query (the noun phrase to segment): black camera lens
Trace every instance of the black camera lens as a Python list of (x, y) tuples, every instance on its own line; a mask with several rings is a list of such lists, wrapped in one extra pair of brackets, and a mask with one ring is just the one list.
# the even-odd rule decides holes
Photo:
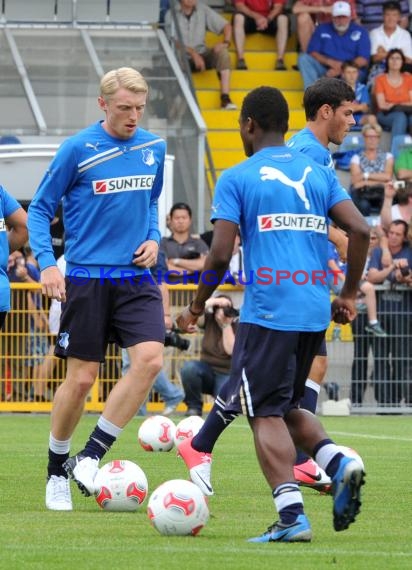
[(239, 311), (233, 307), (228, 306), (224, 306), (226, 307), (223, 307), (223, 312), (226, 317), (229, 317), (234, 318), (239, 316)]

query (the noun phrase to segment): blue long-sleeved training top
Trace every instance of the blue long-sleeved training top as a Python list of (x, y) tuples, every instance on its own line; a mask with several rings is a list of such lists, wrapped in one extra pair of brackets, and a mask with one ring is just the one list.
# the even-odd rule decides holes
[(62, 199), (65, 234), (65, 257), (67, 262), (66, 275), (80, 267), (85, 268), (85, 275), (92, 277), (121, 277), (130, 270), (139, 275), (145, 271), (132, 264), (133, 253), (140, 244), (148, 239), (160, 242), (160, 233), (158, 227), (158, 199), (162, 190), (166, 144), (164, 140), (143, 129), (139, 128), (133, 137), (127, 140), (113, 138), (103, 128), (101, 122), (97, 122), (66, 140), (58, 150), (43, 178), (29, 207), (28, 222), (30, 244), (42, 270), (51, 265), (56, 265), (50, 234), (50, 223)]

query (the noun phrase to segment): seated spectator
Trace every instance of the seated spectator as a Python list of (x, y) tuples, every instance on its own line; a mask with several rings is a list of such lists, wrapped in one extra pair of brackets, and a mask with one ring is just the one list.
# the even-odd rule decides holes
[[(332, 18), (332, 7), (334, 0), (298, 0), (293, 3), (292, 12), (295, 16), (296, 20), (296, 29), (299, 46), (301, 52), (306, 52), (311, 37), (317, 25), (331, 22)], [(356, 7), (355, 0), (349, 0), (351, 7), (351, 19), (356, 21)]]
[(332, 11), (332, 22), (318, 25), (315, 29), (308, 46), (307, 53), (300, 53), (298, 57), (298, 66), (302, 76), (305, 89), (311, 85), (319, 78), (323, 76), (332, 77), (341, 77), (343, 62), (350, 60), (358, 64), (360, 75), (360, 81), (366, 80), (370, 54), (370, 44), (369, 35), (366, 29), (351, 20), (351, 7), (348, 2), (338, 1), (333, 4)]
[(369, 72), (368, 85), (372, 87), (376, 76), (385, 72), (387, 56), (390, 50), (396, 48), (402, 50), (405, 57), (404, 71), (411, 71), (412, 67), (412, 41), (410, 32), (400, 27), (399, 23), (401, 19), (401, 10), (399, 2), (390, 1), (383, 4), (383, 24), (374, 29), (370, 32), (371, 48), (371, 68)]
[[(361, 24), (369, 30), (371, 30), (383, 24), (383, 8), (387, 1), (388, 0), (357, 0), (356, 3), (358, 19)], [(400, 0), (399, 4), (400, 4), (401, 15), (400, 26), (405, 29), (407, 29), (409, 25), (409, 17), (410, 13), (409, 0)]]
[[(221, 97), (221, 108), (228, 110), (236, 109), (229, 96), (230, 85), (231, 63), (228, 48), (231, 42), (232, 26), (227, 20), (210, 7), (196, 0), (179, 0), (175, 7), (176, 17), (182, 36), (183, 46), (179, 45), (171, 12), (167, 11), (165, 18), (165, 25), (166, 31), (170, 38), (175, 41), (177, 47), (184, 48), (191, 68), (193, 72), (201, 72), (207, 69), (216, 69), (220, 81)], [(215, 44), (213, 48), (207, 48), (205, 41), (207, 30), (219, 36), (223, 33), (223, 40)]]
[(408, 73), (403, 72), (403, 66), (405, 62), (405, 57), (400, 49), (395, 48), (390, 50), (386, 58), (386, 71), (376, 77), (373, 90), (378, 111), (377, 114), (377, 119), (380, 125), (386, 130), (392, 132), (392, 137), (410, 132), (412, 128), (412, 76)]
[(386, 231), (388, 230), (391, 223), (396, 220), (402, 220), (409, 223), (412, 218), (412, 181), (408, 181), (405, 188), (397, 190), (394, 184), (389, 184), (385, 185), (384, 199), (380, 215), (380, 226)]
[(365, 124), (362, 129), (365, 147), (363, 151), (353, 156), (350, 163), (351, 187), (351, 195), (355, 204), (364, 216), (368, 216), (373, 214), (378, 215), (380, 211), (384, 197), (384, 184), (393, 179), (393, 156), (388, 152), (379, 149), (382, 130), (378, 124), (375, 125)]
[(355, 93), (355, 99), (352, 104), (353, 114), (356, 123), (351, 130), (360, 130), (364, 124), (377, 124), (377, 120), (375, 115), (371, 114), (371, 101), (369, 91), (366, 85), (359, 81), (359, 69), (357, 64), (351, 61), (343, 62), (342, 69), (342, 79), (351, 86)]
[(188, 408), (187, 415), (202, 415), (203, 401), (203, 394), (208, 394), (216, 397), (221, 388), (230, 375), (231, 357), (235, 340), (236, 324), (236, 315), (233, 308), (231, 299), (225, 295), (219, 294), (210, 298), (206, 303), (205, 314), (198, 322), (199, 326), (205, 330), (202, 341), (200, 360), (193, 360), (185, 362), (181, 370), (181, 378), (185, 394), (185, 402)]
[(403, 180), (407, 182), (412, 182), (412, 145), (402, 149), (395, 161), (394, 168), (396, 176), (398, 180)]
[(234, 0), (234, 4), (235, 12), (233, 18), (233, 35), (237, 57), (237, 69), (244, 70), (248, 69), (244, 57), (245, 35), (257, 32), (276, 36), (277, 54), (276, 70), (286, 70), (284, 58), (288, 36), (288, 29), (289, 25), (287, 15), (283, 13), (286, 0), (271, 0), (267, 1), (257, 0)]
[(164, 252), (167, 262), (168, 269), (167, 280), (170, 283), (191, 283), (196, 282), (199, 273), (203, 268), (204, 263), (208, 248), (205, 242), (199, 237), (194, 237), (190, 232), (192, 221), (192, 212), (190, 206), (185, 203), (177, 203), (172, 206), (169, 216), (169, 228), (171, 231), (171, 236), (162, 238), (160, 244), (160, 251)]

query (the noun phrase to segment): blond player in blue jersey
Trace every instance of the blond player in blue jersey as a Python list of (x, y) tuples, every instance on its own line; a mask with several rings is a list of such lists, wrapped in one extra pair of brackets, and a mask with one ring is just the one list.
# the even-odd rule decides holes
[[(57, 356), (67, 359), (67, 376), (55, 394), (51, 418), (46, 505), (49, 510), (72, 510), (69, 477), (73, 478), (85, 496), (94, 494), (94, 480), (100, 461), (145, 400), (155, 378), (161, 369), (165, 331), (161, 294), (156, 284), (142, 277), (146, 270), (156, 263), (160, 238), (157, 202), (162, 189), (165, 154), (165, 141), (140, 127), (148, 96), (148, 87), (142, 75), (132, 68), (124, 67), (107, 72), (101, 79), (98, 105), (104, 115), (103, 119), (66, 140), (59, 149), (43, 179), (29, 208), (29, 228), (30, 242), (40, 266), (43, 293), (49, 297), (64, 302), (55, 352)], [(104, 361), (107, 345), (114, 341), (129, 351), (130, 369), (114, 386), (84, 450), (69, 458), (71, 437), (81, 417), (86, 397), (96, 378), (100, 362)], [(57, 267), (53, 252), (49, 227), (61, 199), (64, 213), (66, 274), (65, 280)]]

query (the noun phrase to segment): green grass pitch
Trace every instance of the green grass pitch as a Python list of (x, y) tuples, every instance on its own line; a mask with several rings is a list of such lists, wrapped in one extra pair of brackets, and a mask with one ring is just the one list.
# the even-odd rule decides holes
[[(73, 485), (74, 512), (48, 512), (44, 506), (45, 471), (49, 426), (49, 416), (32, 414), (12, 415), (2, 414), (0, 418), (0, 570), (44, 569), (77, 570), (95, 569), (218, 570), (272, 570), (324, 570), (399, 570), (412, 568), (412, 496), (410, 479), (412, 438), (412, 421), (410, 417), (388, 416), (321, 418), (335, 442), (355, 448), (364, 458), (367, 473), (361, 512), (356, 522), (345, 531), (337, 533), (332, 529), (332, 499), (309, 489), (303, 489), (306, 512), (312, 523), (314, 538), (310, 544), (249, 544), (245, 539), (263, 532), (276, 518), (270, 492), (257, 464), (250, 431), (245, 420), (241, 417), (224, 433), (215, 448), (213, 472), (214, 495), (209, 502), (211, 517), (208, 524), (197, 537), (162, 537), (151, 527), (146, 512), (147, 501), (136, 513), (108, 513), (101, 510), (93, 498), (84, 498)], [(140, 448), (136, 435), (142, 418), (134, 418), (103, 462), (113, 459), (131, 459), (142, 467), (149, 480), (149, 493), (166, 479), (187, 478), (186, 468), (173, 449), (170, 453), (149, 453)], [(73, 439), (73, 453), (81, 449), (98, 416), (86, 415), (81, 421)]]

